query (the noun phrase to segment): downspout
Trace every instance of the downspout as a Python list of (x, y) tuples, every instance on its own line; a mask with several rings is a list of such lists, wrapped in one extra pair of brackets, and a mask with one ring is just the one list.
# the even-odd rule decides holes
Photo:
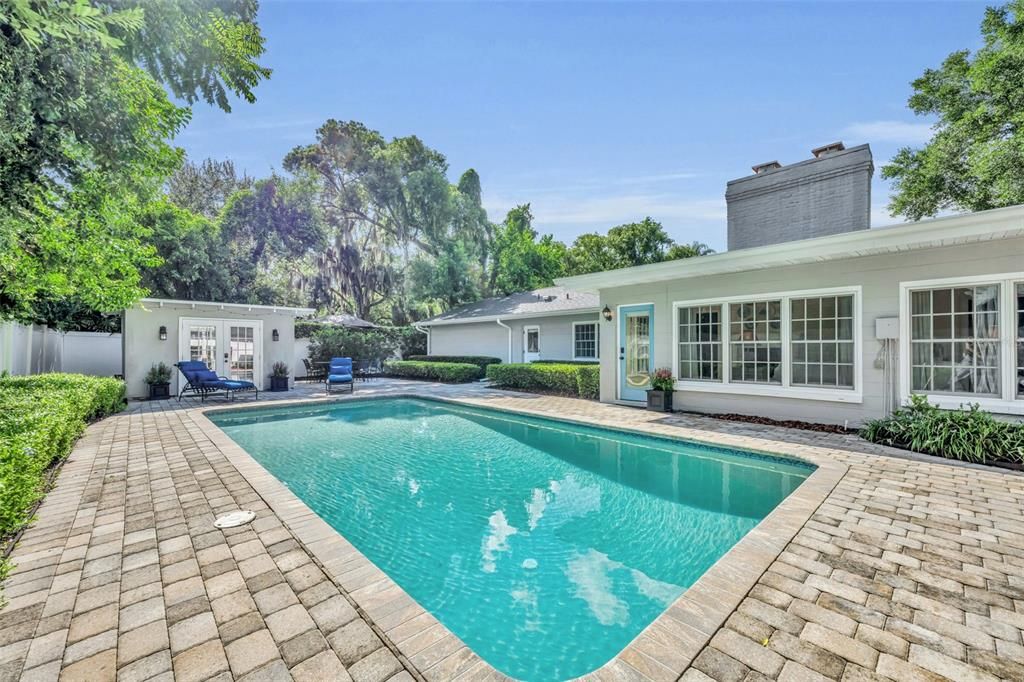
[(508, 330), (508, 340), (507, 363), (512, 363), (512, 342), (513, 344), (512, 331), (513, 331), (511, 327), (502, 322), (500, 318), (496, 318), (496, 322), (499, 326), (503, 327)]
[(431, 351), (430, 344), (431, 346), (431, 337), (430, 330), (424, 328), (418, 324), (413, 324), (413, 328), (427, 336), (427, 355), (429, 355)]

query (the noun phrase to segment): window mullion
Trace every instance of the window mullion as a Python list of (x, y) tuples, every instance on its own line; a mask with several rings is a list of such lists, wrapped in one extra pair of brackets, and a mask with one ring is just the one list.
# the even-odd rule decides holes
[(720, 319), (719, 327), (720, 331), (721, 354), (722, 365), (721, 369), (722, 373), (722, 382), (727, 385), (731, 383), (732, 349), (730, 335), (730, 312), (728, 303), (719, 303)]
[(1000, 310), (999, 323), (1000, 327), (999, 332), (1001, 371), (1001, 396), (1003, 400), (1015, 400), (1017, 380), (1016, 375), (1016, 337), (1017, 333), (1016, 314), (1016, 292), (1015, 283), (1012, 280), (1001, 282)]
[(791, 306), (789, 297), (783, 296), (781, 300), (780, 323), (781, 327), (780, 332), (780, 337), (782, 344), (781, 361), (783, 366), (782, 370), (782, 388), (789, 388), (791, 384)]

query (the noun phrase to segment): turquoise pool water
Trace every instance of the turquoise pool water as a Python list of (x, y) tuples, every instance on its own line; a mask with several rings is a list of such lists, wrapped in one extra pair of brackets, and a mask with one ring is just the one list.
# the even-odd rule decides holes
[(425, 400), (390, 398), (287, 408), (268, 408), (210, 415), (217, 425), (492, 666), (514, 678), (539, 681), (563, 680), (590, 672), (612, 658), (813, 471), (810, 465), (704, 446)]

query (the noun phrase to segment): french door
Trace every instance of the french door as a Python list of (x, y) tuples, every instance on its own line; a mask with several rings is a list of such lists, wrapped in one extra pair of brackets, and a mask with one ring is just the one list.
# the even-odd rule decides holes
[(190, 318), (181, 318), (179, 330), (179, 358), (203, 362), (220, 376), (252, 382), (262, 390), (262, 322), (257, 320), (229, 320)]

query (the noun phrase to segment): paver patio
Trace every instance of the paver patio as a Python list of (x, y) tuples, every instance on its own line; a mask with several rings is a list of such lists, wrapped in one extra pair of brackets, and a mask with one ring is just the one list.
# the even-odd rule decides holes
[[(376, 622), (323, 569), (319, 561), (260, 496), (247, 475), (192, 420), (199, 403), (144, 403), (90, 427), (67, 461), (58, 481), (13, 555), (17, 567), (4, 587), (8, 603), (0, 612), (0, 678), (33, 680), (260, 679), (358, 680), (446, 679), (462, 649), (428, 636), (410, 643), (400, 622)], [(849, 467), (838, 484), (753, 586), (721, 627), (681, 620), (679, 625), (703, 639), (681, 680), (1024, 680), (1024, 476), (907, 455), (842, 436), (722, 421), (691, 415), (665, 415), (578, 400), (393, 381), (360, 383), (355, 394), (421, 392), (487, 405), (763, 449), (784, 442)], [(677, 674), (639, 653), (629, 663), (601, 669), (595, 677), (614, 679), (675, 679)], [(254, 509), (258, 518), (249, 526), (221, 531), (211, 526), (216, 515), (239, 508)], [(675, 633), (662, 631), (658, 646), (684, 650)], [(462, 679), (494, 676), (482, 667), (471, 667)], [(320, 390), (303, 388), (286, 397), (318, 394)]]

